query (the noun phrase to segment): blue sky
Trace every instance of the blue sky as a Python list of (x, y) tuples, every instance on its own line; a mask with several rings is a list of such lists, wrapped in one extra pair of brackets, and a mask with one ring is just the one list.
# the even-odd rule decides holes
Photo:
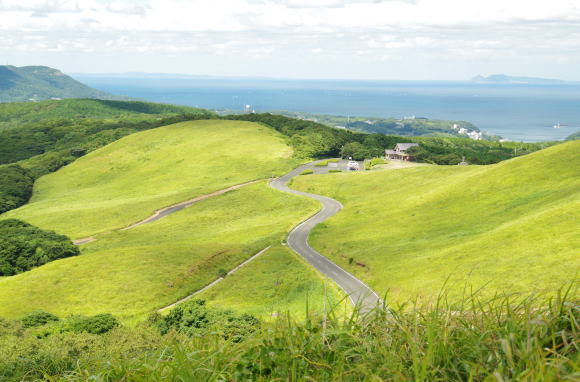
[(288, 78), (316, 78), (450, 80), (467, 79), (478, 74), (499, 73), (580, 80), (580, 0), (257, 0), (0, 0), (0, 63), (20, 66), (39, 64), (55, 67), (69, 73), (103, 73), (148, 72), (230, 76), (262, 76)]

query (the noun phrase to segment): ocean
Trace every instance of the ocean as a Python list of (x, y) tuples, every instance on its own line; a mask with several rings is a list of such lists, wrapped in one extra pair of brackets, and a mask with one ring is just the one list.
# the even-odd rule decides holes
[[(469, 82), (422, 81), (351, 81), (254, 79), (195, 78), (112, 76), (74, 75), (78, 80), (90, 86), (113, 94), (134, 97), (150, 101), (217, 109), (243, 110), (244, 105), (249, 104), (258, 112), (285, 110), (321, 114), (400, 118), (406, 116), (425, 117), (431, 119), (462, 120), (471, 122), (484, 131), (510, 140), (530, 142), (565, 139), (569, 135), (580, 130), (580, 84), (535, 85), (527, 84), (481, 84)], [(553, 126), (558, 124), (563, 127), (557, 129)]]

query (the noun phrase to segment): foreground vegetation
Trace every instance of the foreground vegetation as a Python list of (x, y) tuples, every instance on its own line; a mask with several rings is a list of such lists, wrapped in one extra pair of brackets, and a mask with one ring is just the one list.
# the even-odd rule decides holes
[(330, 196), (340, 201), (345, 207), (340, 213), (315, 228), (310, 240), (312, 246), (371, 285), (380, 295), (389, 289), (392, 299), (405, 301), (412, 296), (420, 295), (427, 298), (447, 283), (453, 293), (460, 293), (465, 282), (492, 291), (510, 291), (551, 290), (575, 277), (580, 265), (578, 250), (580, 246), (580, 141), (570, 141), (535, 153), (490, 166), (431, 166), (358, 173), (322, 175), (295, 178), (292, 187), (305, 191)]
[(358, 381), (380, 380), (399, 381), (572, 381), (580, 379), (580, 306), (570, 297), (574, 291), (570, 290), (551, 299), (505, 295), (484, 299), (469, 295), (452, 304), (441, 294), (436, 304), (427, 306), (414, 304), (371, 312), (367, 316), (309, 315), (307, 320), (297, 322), (286, 316), (269, 323), (260, 324), (249, 316), (243, 318), (238, 316), (227, 322), (219, 321), (224, 313), (204, 310), (195, 300), (169, 315), (165, 323), (176, 323), (160, 333), (156, 318), (135, 328), (117, 327), (99, 335), (83, 331), (55, 332), (48, 336), (37, 336), (38, 328), (27, 329), (18, 321), (0, 320), (0, 379), (8, 381), (28, 381), (42, 379), (53, 381), (179, 381), (227, 381), (234, 380), (271, 381), (275, 380)]
[(12, 217), (24, 220), (32, 224), (77, 238), (124, 227), (147, 217), (157, 209), (201, 195), (242, 183), (283, 173), (297, 165), (298, 161), (291, 158), (292, 152), (279, 134), (261, 125), (244, 122), (210, 120), (186, 122), (133, 134), (83, 157), (55, 173), (43, 177), (36, 182), (34, 195), (27, 205), (4, 214), (0, 218)]

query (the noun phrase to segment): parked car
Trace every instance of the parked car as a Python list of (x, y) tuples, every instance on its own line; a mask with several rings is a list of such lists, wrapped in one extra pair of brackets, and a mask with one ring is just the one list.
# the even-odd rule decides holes
[(347, 166), (350, 171), (355, 171), (359, 170), (359, 163), (355, 161), (349, 161)]

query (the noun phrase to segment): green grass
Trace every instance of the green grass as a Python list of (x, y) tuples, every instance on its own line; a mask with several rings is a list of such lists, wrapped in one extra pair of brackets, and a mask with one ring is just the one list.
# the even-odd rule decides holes
[[(380, 293), (391, 290), (391, 300), (404, 301), (415, 296), (430, 296), (447, 282), (452, 292), (459, 295), (466, 284), (477, 288), (486, 285), (488, 291), (521, 292), (551, 290), (578, 276), (580, 239), (580, 142), (568, 142), (525, 156), (490, 166), (433, 166), (364, 173), (296, 178), (292, 187), (305, 191), (327, 195), (343, 202), (344, 210), (315, 229), (311, 243), (315, 248), (367, 282)], [(353, 264), (347, 262), (352, 256)]]
[(227, 121), (209, 120), (185, 122), (133, 134), (102, 148), (90, 153), (56, 172), (43, 177), (36, 182), (32, 199), (27, 205), (0, 216), (0, 218), (18, 218), (35, 225), (77, 238), (124, 227), (150, 215), (157, 209), (204, 194), (256, 179), (267, 178), (275, 174), (281, 174), (297, 166), (297, 161), (291, 158), (293, 150), (285, 144), (282, 135), (262, 125), (240, 121)]
[(284, 316), (287, 312), (291, 312), (294, 318), (303, 318), (307, 311), (323, 312), (325, 306), (329, 309), (337, 303), (343, 294), (333, 281), (324, 278), (300, 257), (288, 248), (282, 245), (278, 245), (273, 247), (234, 274), (227, 276), (222, 282), (195, 297), (207, 300), (209, 305), (217, 307), (255, 315), (264, 319), (270, 319), (276, 316)]
[[(319, 208), (315, 201), (274, 191), (264, 181), (204, 201), (152, 223), (129, 230), (101, 236), (98, 241), (83, 246), (81, 256), (56, 261), (16, 276), (0, 279), (0, 317), (17, 317), (34, 310), (41, 309), (63, 316), (74, 313), (89, 315), (101, 313), (112, 313), (126, 322), (132, 322), (199, 289), (215, 279), (220, 269), (230, 269), (269, 245), (280, 243), (289, 229)], [(301, 269), (310, 278), (314, 277), (312, 271)], [(297, 293), (294, 297), (297, 307), (300, 297)]]
[(299, 175), (309, 175), (314, 173), (315, 172), (311, 169), (305, 169), (307, 170), (303, 170)]

